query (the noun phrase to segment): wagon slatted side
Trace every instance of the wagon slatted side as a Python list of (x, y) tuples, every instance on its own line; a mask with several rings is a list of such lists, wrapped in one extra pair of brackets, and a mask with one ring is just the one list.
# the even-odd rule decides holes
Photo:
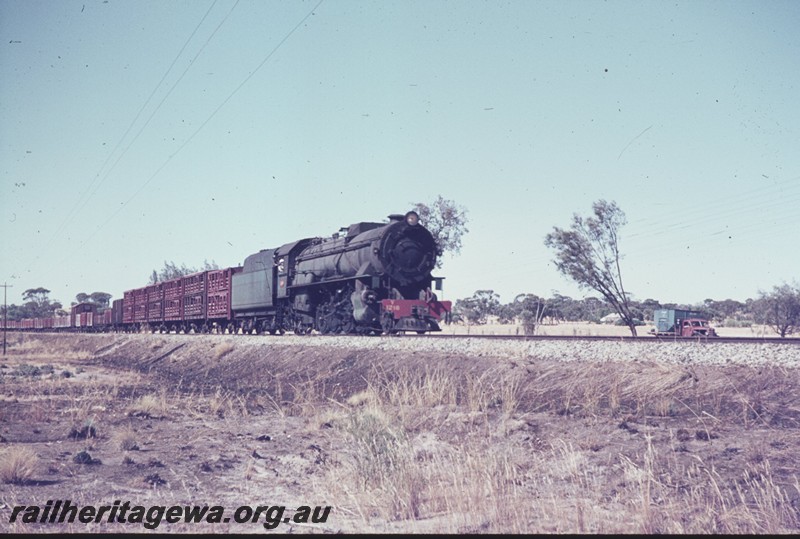
[(182, 277), (163, 282), (164, 304), (164, 321), (179, 321), (183, 320), (183, 281)]
[(159, 323), (164, 321), (164, 290), (163, 283), (157, 283), (147, 287), (147, 321), (153, 323)]
[(242, 267), (235, 267), (218, 270), (209, 271), (207, 277), (207, 315), (208, 319), (232, 319), (231, 301), (232, 283), (232, 276), (242, 271)]
[(189, 275), (183, 277), (183, 320), (198, 320), (206, 318), (206, 309), (207, 273), (209, 273), (205, 271)]

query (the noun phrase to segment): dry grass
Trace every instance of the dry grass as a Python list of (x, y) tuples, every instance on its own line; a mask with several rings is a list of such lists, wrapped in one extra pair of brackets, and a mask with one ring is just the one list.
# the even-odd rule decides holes
[[(408, 370), (391, 379), (384, 373), (377, 374), (367, 390), (350, 398), (347, 403), (350, 408), (340, 414), (338, 422), (347, 442), (347, 459), (342, 467), (331, 471), (331, 486), (336, 496), (348, 499), (367, 527), (376, 514), (389, 521), (405, 521), (409, 531), (425, 531), (432, 519), (436, 521), (436, 530), (448, 533), (480, 532), (484, 531), (514, 533), (530, 531), (525, 513), (513, 509), (525, 505), (525, 464), (518, 462), (518, 455), (497, 449), (492, 442), (493, 436), (503, 436), (507, 431), (504, 420), (510, 418), (518, 405), (519, 377), (489, 372), (476, 380), (466, 379), (438, 370), (428, 370), (418, 373)], [(441, 426), (442, 416), (450, 414), (464, 417), (467, 427), (466, 437), (445, 441), (429, 436), (412, 434)], [(486, 419), (487, 414), (497, 415), (501, 423), (500, 432), (493, 433)], [(483, 421), (473, 421), (476, 415), (485, 417)]]
[(24, 484), (30, 481), (37, 469), (39, 460), (37, 455), (32, 449), (22, 446), (13, 446), (3, 451), (0, 455), (0, 481), (7, 484)]
[(140, 449), (139, 436), (133, 428), (129, 426), (125, 426), (115, 431), (112, 438), (115, 445), (122, 451), (135, 451)]
[(166, 391), (162, 391), (158, 395), (154, 394), (146, 394), (141, 396), (128, 406), (128, 415), (137, 417), (150, 418), (162, 418), (166, 416), (170, 408), (169, 403), (169, 399)]
[[(3, 422), (22, 420), (53, 427), (52, 439), (64, 438), (52, 418), (103, 426), (91, 452), (102, 458), (103, 466), (78, 468), (49, 446), (39, 445), (40, 455), (49, 450), (63, 488), (99, 472), (123, 478), (122, 489), (141, 488), (142, 476), (156, 473), (170, 483), (159, 487), (167, 498), (185, 500), (261, 499), (265, 492), (278, 492), (287, 499), (334, 504), (332, 531), (420, 533), (786, 534), (799, 528), (800, 471), (794, 454), (800, 425), (798, 372), (776, 368), (670, 366), (648, 363), (560, 363), (533, 359), (415, 358), (376, 352), (338, 368), (337, 351), (306, 348), (286, 354), (282, 364), (266, 346), (247, 356), (247, 346), (236, 343), (236, 354), (223, 343), (198, 339), (198, 347), (164, 362), (164, 370), (129, 378), (130, 385), (100, 379), (5, 376)], [(15, 481), (30, 483), (36, 472), (35, 455), (23, 458)], [(160, 348), (142, 347), (145, 364), (162, 353)], [(151, 469), (150, 459), (162, 460), (165, 466)], [(52, 358), (40, 358), (42, 364), (59, 364)], [(140, 445), (142, 453), (128, 453)]]
[(216, 345), (214, 348), (213, 354), (215, 359), (218, 360), (222, 359), (223, 357), (231, 352), (236, 348), (233, 342), (229, 340), (225, 340)]
[[(391, 531), (527, 533), (784, 533), (800, 524), (797, 510), (792, 507), (791, 492), (800, 493), (795, 476), (793, 488), (777, 477), (766, 460), (756, 456), (738, 481), (726, 481), (710, 463), (684, 458), (655, 440), (657, 430), (647, 427), (650, 417), (670, 417), (690, 406), (698, 406), (692, 414), (709, 440), (720, 423), (701, 409), (724, 409), (737, 401), (758, 399), (735, 388), (690, 405), (680, 399), (699, 382), (692, 370), (655, 366), (644, 372), (603, 367), (585, 369), (579, 373), (550, 366), (534, 372), (533, 381), (524, 382), (519, 374), (497, 370), (468, 378), (436, 369), (375, 372), (366, 391), (351, 396), (344, 407), (326, 411), (328, 419), (343, 435), (345, 457), (340, 466), (330, 470), (326, 485), (334, 499), (346, 500), (345, 507), (360, 517), (365, 530), (380, 519), (398, 523)], [(593, 456), (607, 445), (601, 438), (584, 440), (580, 445), (558, 438), (544, 439), (532, 435), (524, 437), (526, 452), (496, 442), (528, 426), (523, 409), (529, 406), (599, 422), (629, 412), (630, 421), (645, 421), (644, 425), (620, 423), (640, 440), (605, 464)]]

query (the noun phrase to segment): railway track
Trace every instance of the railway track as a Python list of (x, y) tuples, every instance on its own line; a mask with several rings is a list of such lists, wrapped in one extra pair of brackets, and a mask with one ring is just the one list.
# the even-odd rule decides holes
[(726, 343), (739, 344), (750, 344), (759, 343), (780, 344), (800, 346), (800, 338), (760, 337), (682, 337), (645, 335), (641, 336), (596, 336), (546, 335), (525, 336), (515, 335), (475, 335), (453, 334), (429, 334), (425, 335), (408, 334), (393, 336), (394, 337), (436, 339), (478, 339), (508, 341), (597, 341), (624, 342), (648, 342), (657, 343), (678, 342), (708, 344), (710, 345)]
[[(464, 339), (526, 342), (539, 341), (554, 341), (577, 342), (584, 341), (646, 343), (694, 343), (711, 345), (716, 344), (779, 344), (789, 346), (800, 346), (800, 338), (796, 337), (684, 337), (644, 335), (640, 336), (598, 336), (564, 335), (536, 335), (532, 336), (516, 335), (456, 334), (427, 333), (421, 336), (413, 332), (401, 333), (390, 335), (370, 336), (371, 339), (383, 339), (453, 340)], [(305, 339), (355, 337), (360, 336), (353, 334), (329, 334), (325, 335), (313, 333), (301, 336)], [(61, 333), (74, 335), (82, 333), (93, 334), (93, 332), (72, 332), (23, 331), (20, 333), (41, 334)], [(237, 337), (271, 337), (279, 340), (284, 336), (259, 334), (247, 335), (239, 333)], [(200, 333), (178, 333), (190, 337)], [(117, 333), (121, 335), (136, 335), (137, 333)], [(157, 335), (157, 333), (138, 333), (142, 335)], [(97, 332), (96, 334), (114, 334), (110, 333)], [(9, 330), (9, 334), (20, 330)], [(217, 335), (232, 335), (227, 333)]]

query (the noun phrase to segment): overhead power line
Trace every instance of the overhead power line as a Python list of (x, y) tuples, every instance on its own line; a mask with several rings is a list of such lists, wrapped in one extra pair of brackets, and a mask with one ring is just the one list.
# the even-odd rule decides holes
[[(116, 166), (133, 144), (161, 106), (166, 98), (162, 99), (151, 115), (132, 140), (128, 142), (123, 151), (119, 154), (111, 167), (103, 174), (104, 170), (140, 118), (143, 112), (152, 101), (157, 92), (172, 71), (175, 65), (201, 27), (216, 4), (218, 0), (214, 0), (183, 45), (163, 75), (141, 107), (121, 137), (107, 157), (90, 183), (81, 193), (78, 199), (68, 212), (60, 226), (55, 229), (49, 239), (30, 263), (24, 266), (26, 271), (39, 261), (43, 253), (47, 251), (53, 243), (65, 230), (69, 230), (75, 219), (86, 206), (96, 191), (108, 178)], [(218, 25), (213, 34), (219, 29)], [(190, 61), (189, 66), (193, 65)]]
[(176, 156), (187, 146), (191, 143), (194, 139), (216, 115), (267, 62), (281, 47), (306, 21), (325, 0), (319, 0), (317, 4), (295, 25), (261, 61), (233, 90), (211, 113), (198, 127), (178, 148), (175, 152), (168, 156), (164, 162), (148, 177), (130, 197), (113, 211), (109, 217), (98, 226), (94, 227), (93, 232), (82, 242), (80, 246), (65, 257), (61, 262), (62, 264), (71, 258), (76, 253), (81, 251), (84, 246), (92, 240), (99, 230), (103, 230), (120, 212), (142, 193), (145, 189), (161, 172), (170, 162)]

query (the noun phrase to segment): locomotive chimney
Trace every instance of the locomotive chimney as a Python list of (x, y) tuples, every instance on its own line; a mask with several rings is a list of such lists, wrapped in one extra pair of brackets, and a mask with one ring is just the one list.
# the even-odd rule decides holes
[(390, 214), (388, 217), (391, 223), (392, 222), (399, 222), (404, 220), (404, 215), (400, 214)]

